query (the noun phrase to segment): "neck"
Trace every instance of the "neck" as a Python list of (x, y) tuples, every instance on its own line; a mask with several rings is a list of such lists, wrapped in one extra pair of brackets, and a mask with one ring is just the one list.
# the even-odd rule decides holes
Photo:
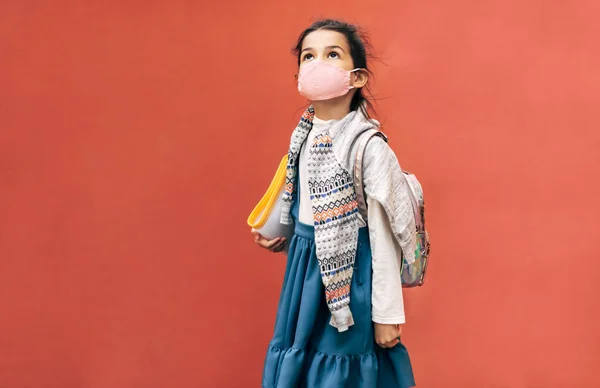
[(315, 112), (315, 116), (322, 120), (340, 120), (346, 116), (350, 111), (350, 105), (351, 99), (347, 98), (348, 95), (336, 98), (330, 100), (316, 101), (312, 102)]

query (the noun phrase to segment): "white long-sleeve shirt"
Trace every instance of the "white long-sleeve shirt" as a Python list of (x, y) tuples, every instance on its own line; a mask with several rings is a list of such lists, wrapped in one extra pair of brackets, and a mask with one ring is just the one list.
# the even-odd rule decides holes
[[(368, 225), (372, 257), (372, 322), (384, 324), (405, 324), (404, 306), (400, 273), (401, 248), (394, 236), (386, 213), (382, 205), (376, 200), (367, 198), (368, 212)], [(308, 183), (308, 160), (310, 148), (305, 143), (299, 157), (300, 188), (299, 221), (308, 225), (313, 225), (313, 216)], [(313, 123), (313, 130), (319, 132), (332, 123), (314, 117)], [(359, 214), (359, 226), (365, 226), (365, 222)], [(310, 133), (306, 143), (312, 140)], [(369, 153), (369, 145), (365, 152)]]

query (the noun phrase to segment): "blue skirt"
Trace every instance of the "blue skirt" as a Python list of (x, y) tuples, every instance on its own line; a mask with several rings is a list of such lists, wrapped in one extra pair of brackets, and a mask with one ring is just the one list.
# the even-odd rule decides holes
[(372, 265), (368, 229), (360, 228), (357, 255), (351, 287), (350, 306), (355, 324), (346, 331), (341, 333), (329, 325), (330, 313), (327, 306), (315, 249), (314, 227), (296, 222), (295, 235), (291, 239), (286, 270), (276, 320), (274, 335), (267, 352), (261, 385), (265, 388), (290, 388), (294, 387), (327, 388), (407, 388), (415, 385), (411, 364), (407, 350), (402, 343), (390, 349), (382, 349), (374, 341), (374, 331), (371, 319), (371, 297)]

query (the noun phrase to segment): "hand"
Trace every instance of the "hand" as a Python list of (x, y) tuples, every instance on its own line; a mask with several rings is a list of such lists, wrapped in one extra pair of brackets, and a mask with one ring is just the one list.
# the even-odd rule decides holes
[(374, 331), (375, 341), (380, 347), (385, 348), (391, 348), (397, 345), (400, 341), (399, 339), (401, 335), (402, 331), (402, 326), (397, 324), (384, 324), (374, 323)]
[(287, 242), (286, 238), (280, 237), (274, 239), (269, 241), (261, 235), (254, 229), (252, 229), (251, 232), (254, 237), (255, 243), (261, 247), (266, 249), (274, 253), (279, 252), (285, 249), (286, 243)]

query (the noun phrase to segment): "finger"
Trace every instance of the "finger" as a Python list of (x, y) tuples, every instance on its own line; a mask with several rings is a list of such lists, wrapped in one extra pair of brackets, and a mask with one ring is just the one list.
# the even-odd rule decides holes
[(392, 348), (397, 345), (398, 345), (400, 341), (397, 339), (395, 339), (389, 342), (384, 345), (385, 348)]
[(256, 237), (255, 240), (256, 244), (263, 248), (268, 249), (269, 249), (269, 241), (261, 236), (260, 237)]
[[(283, 238), (279, 237), (267, 242), (266, 246), (268, 249), (272, 249), (274, 247), (282, 241), (282, 239)], [(284, 238), (283, 241), (285, 241)]]
[(271, 252), (276, 253), (281, 252), (283, 250), (283, 246), (278, 245), (270, 249)]
[(384, 337), (377, 340), (376, 341), (379, 346), (383, 348), (390, 348), (395, 346), (400, 342), (399, 337), (395, 337), (391, 338), (388, 335)]
[(278, 252), (284, 249), (287, 241), (285, 239), (281, 239), (283, 240), (281, 241), (270, 249), (274, 252)]
[(266, 239), (263, 237), (258, 237), (260, 238), (256, 239), (256, 243), (262, 247), (268, 249), (270, 249), (270, 241)]
[(281, 238), (277, 238), (270, 240), (265, 243), (267, 244), (265, 244), (268, 249), (271, 249), (278, 244), (281, 240)]
[(277, 252), (281, 252), (285, 250), (287, 245), (288, 244), (284, 243), (282, 244), (281, 245), (281, 246), (277, 248)]

